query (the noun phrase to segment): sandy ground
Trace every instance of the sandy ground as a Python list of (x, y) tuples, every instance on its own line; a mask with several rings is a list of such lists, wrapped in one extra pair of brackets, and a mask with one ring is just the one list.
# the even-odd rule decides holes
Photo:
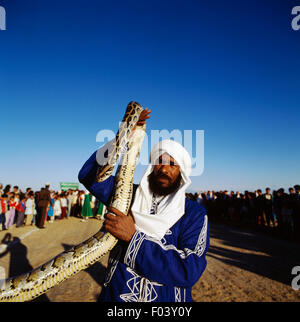
[[(300, 265), (300, 244), (286, 241), (260, 233), (247, 231), (222, 225), (210, 224), (210, 245), (207, 257), (207, 267), (203, 275), (193, 288), (193, 299), (197, 302), (243, 302), (247, 301), (260, 302), (300, 302), (300, 291), (295, 291), (291, 286), (291, 282), (294, 277), (291, 273), (292, 268)], [(86, 222), (81, 222), (79, 218), (71, 218), (46, 224), (46, 229), (40, 230), (33, 226), (18, 228), (13, 227), (7, 231), (0, 231), (0, 272), (4, 270), (6, 277), (20, 274), (44, 263), (66, 249), (85, 240), (97, 232), (101, 225), (101, 221), (94, 219), (90, 219)], [(102, 261), (79, 273), (52, 289), (35, 301), (69, 302), (96, 302), (99, 295), (103, 281), (107, 259), (107, 255)]]

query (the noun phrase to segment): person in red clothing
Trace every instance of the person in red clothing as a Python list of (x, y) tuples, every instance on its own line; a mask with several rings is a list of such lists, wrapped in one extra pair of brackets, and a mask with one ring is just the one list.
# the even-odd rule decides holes
[(8, 208), (7, 199), (8, 198), (6, 194), (3, 194), (1, 198), (0, 199), (0, 222), (2, 225), (2, 230), (7, 230), (5, 223), (6, 223), (6, 219), (5, 215), (6, 213)]
[(13, 195), (12, 194), (9, 200), (9, 211), (7, 219), (6, 227), (9, 228), (13, 225), (15, 216), (15, 211), (17, 203), (15, 200), (15, 196)]

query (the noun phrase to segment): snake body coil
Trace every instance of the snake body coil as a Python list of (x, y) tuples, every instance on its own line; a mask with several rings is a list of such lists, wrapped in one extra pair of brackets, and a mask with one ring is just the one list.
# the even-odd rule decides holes
[[(100, 229), (96, 234), (82, 243), (60, 254), (41, 266), (25, 274), (5, 280), (2, 289), (0, 289), (0, 302), (18, 302), (29, 301), (39, 296), (70, 277), (92, 265), (111, 250), (117, 242), (117, 239), (109, 233)], [(126, 214), (128, 213), (131, 202), (133, 183), (133, 176), (142, 144), (145, 132), (145, 126), (138, 126), (132, 131), (138, 120), (143, 108), (137, 102), (130, 102), (127, 107), (125, 114), (114, 141), (107, 152), (107, 162), (99, 167), (96, 178), (98, 182), (104, 181), (111, 175), (116, 164), (122, 153), (122, 159), (115, 176), (115, 182), (114, 191), (109, 206), (113, 207)]]

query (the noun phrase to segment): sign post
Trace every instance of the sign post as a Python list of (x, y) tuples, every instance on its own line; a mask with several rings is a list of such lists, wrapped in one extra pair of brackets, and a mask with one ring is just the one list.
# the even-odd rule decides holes
[(66, 182), (60, 182), (60, 189), (64, 191), (70, 190), (68, 189), (74, 190), (78, 189), (79, 185), (78, 183)]

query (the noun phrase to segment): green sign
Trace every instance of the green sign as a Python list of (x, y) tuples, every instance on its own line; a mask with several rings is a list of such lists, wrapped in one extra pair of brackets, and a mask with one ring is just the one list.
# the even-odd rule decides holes
[(60, 189), (65, 191), (70, 190), (68, 189), (74, 190), (78, 189), (79, 185), (78, 183), (66, 182), (61, 182), (60, 185)]

